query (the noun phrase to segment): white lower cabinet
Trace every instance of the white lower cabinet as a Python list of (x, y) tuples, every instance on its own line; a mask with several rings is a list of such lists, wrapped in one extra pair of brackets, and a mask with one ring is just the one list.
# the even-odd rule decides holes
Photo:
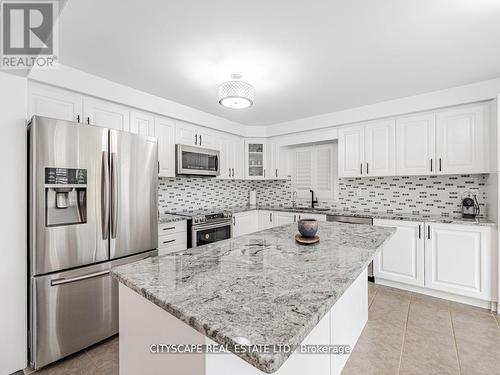
[(254, 210), (253, 211), (249, 211), (238, 213), (233, 214), (233, 237), (236, 237), (256, 232), (259, 230), (259, 220), (258, 211)]
[(272, 228), (274, 225), (274, 220), (275, 212), (271, 211), (260, 211), (259, 209), (258, 213), (259, 217), (259, 230), (264, 230)]
[(492, 300), (492, 273), (493, 263), (491, 245), (491, 227), (461, 225), (439, 224), (433, 224), (426, 225), (425, 242), (425, 286), (431, 289), (458, 294), (469, 297), (486, 300)]
[(326, 222), (326, 215), (322, 214), (303, 213), (300, 213), (296, 215), (296, 220), (309, 219), (314, 219), (318, 221), (321, 221)]
[(378, 226), (395, 227), (397, 228), (396, 232), (383, 247), (381, 251), (374, 260), (373, 272), (375, 277), (408, 284), (420, 286), (424, 286), (424, 242), (422, 238), (425, 226), (423, 222), (398, 221), (384, 220), (374, 220), (374, 225)]
[(382, 279), (432, 290), (482, 300), (490, 301), (494, 299), (494, 282), (493, 277), (496, 273), (496, 259), (492, 246), (492, 233), (495, 229), (485, 226), (397, 221), (383, 220), (375, 220), (374, 225), (396, 227), (396, 232), (383, 247), (381, 251), (374, 260), (374, 275), (377, 280)]
[(294, 213), (286, 212), (274, 211), (274, 220), (273, 222), (274, 226), (279, 226), (292, 223), (296, 221), (298, 214)]
[(163, 255), (179, 251), (187, 250), (187, 223), (184, 219), (183, 221), (172, 222), (159, 224), (158, 229), (158, 251), (159, 255)]

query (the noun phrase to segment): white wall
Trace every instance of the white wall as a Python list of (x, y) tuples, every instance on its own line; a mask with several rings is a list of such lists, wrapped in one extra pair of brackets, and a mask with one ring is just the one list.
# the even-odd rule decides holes
[(0, 194), (0, 231), (1, 245), (0, 278), (0, 297), (2, 301), (0, 306), (0, 374), (8, 374), (24, 368), (26, 364), (26, 296), (27, 284), (26, 258), (27, 250), (26, 217), (27, 195), (26, 168), (27, 164), (26, 149), (26, 126), (27, 81), (25, 78), (0, 72), (0, 126), (1, 130), (0, 145), (0, 171), (1, 175)]
[(378, 103), (330, 113), (276, 124), (269, 126), (267, 130), (267, 136), (274, 136), (307, 130), (318, 129), (383, 118), (446, 107), (470, 103), (494, 99), (500, 91), (500, 78), (490, 80), (457, 87), (422, 94)]

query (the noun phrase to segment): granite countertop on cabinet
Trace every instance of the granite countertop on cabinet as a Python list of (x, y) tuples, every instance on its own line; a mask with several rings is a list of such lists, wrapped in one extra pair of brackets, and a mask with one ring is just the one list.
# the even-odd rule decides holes
[[(180, 253), (151, 258), (111, 269), (112, 275), (124, 284), (158, 306), (216, 342), (231, 348), (238, 344), (251, 345), (263, 345), (286, 344), (294, 348), (298, 346), (374, 258), (383, 243), (392, 236), (396, 228), (326, 222), (321, 222), (319, 229), (320, 243), (304, 246), (295, 242), (296, 224), (285, 225), (259, 232), (206, 245)], [(249, 351), (234, 353), (267, 374), (276, 371), (285, 361), (291, 353), (262, 353)]]
[(289, 212), (296, 212), (320, 214), (365, 217), (376, 219), (389, 220), (401, 220), (416, 221), (438, 223), (443, 223), (467, 225), (476, 225), (497, 227), (495, 222), (487, 218), (481, 217), (474, 219), (467, 219), (460, 217), (433, 215), (422, 214), (404, 213), (371, 212), (335, 209), (312, 209), (305, 207), (298, 207), (268, 206), (237, 206), (227, 209), (234, 214), (236, 213), (254, 210), (263, 210)]
[(188, 219), (187, 217), (173, 214), (165, 213), (163, 214), (161, 214), (158, 220), (158, 223), (161, 224), (173, 222), (184, 221)]

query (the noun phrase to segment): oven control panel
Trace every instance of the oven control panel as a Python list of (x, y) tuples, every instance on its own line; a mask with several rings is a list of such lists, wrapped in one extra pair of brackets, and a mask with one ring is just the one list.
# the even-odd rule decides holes
[(221, 212), (219, 213), (209, 214), (202, 216), (198, 216), (193, 218), (193, 224), (207, 223), (212, 222), (220, 221), (220, 220), (229, 218), (233, 217), (231, 212)]

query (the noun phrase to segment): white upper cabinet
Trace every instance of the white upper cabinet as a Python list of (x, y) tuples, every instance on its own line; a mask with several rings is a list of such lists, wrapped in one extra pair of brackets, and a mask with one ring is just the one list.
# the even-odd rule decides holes
[(133, 133), (138, 134), (149, 136), (154, 136), (155, 132), (155, 120), (153, 115), (145, 112), (132, 111), (130, 114), (130, 126), (129, 131)]
[(425, 286), (428, 288), (484, 300), (492, 300), (492, 271), (495, 267), (492, 254), (491, 243), (491, 228), (480, 226), (445, 224), (436, 224), (432, 223), (427, 225), (425, 236)]
[(154, 134), (158, 139), (158, 147), (159, 177), (175, 177), (175, 121), (171, 119), (163, 117), (155, 117), (154, 122)]
[(76, 94), (72, 92), (64, 90), (60, 90), (55, 88), (49, 88), (29, 83), (29, 118), (36, 115), (58, 119), (69, 121), (82, 122), (82, 105), (83, 99), (82, 95)]
[(396, 171), (397, 175), (426, 175), (435, 173), (436, 169), (435, 148), (435, 113), (419, 115), (400, 118), (396, 120)]
[(202, 127), (198, 126), (185, 122), (181, 121), (177, 121), (176, 126), (176, 143), (180, 144), (203, 147), (206, 148), (217, 148), (216, 136), (216, 132), (212, 131), (207, 128)]
[(268, 140), (267, 145), (267, 166), (268, 174), (267, 178), (274, 179), (285, 179), (290, 178), (288, 172), (286, 163), (287, 163), (286, 151), (274, 140)]
[(245, 139), (245, 174), (247, 178), (256, 179), (262, 179), (270, 176), (269, 175), (267, 169), (267, 145), (264, 139)]
[(395, 175), (396, 170), (395, 151), (395, 120), (386, 120), (365, 125), (365, 172), (367, 176), (386, 176)]
[(383, 279), (424, 287), (424, 238), (423, 240), (425, 226), (423, 222), (400, 221), (380, 220), (374, 220), (374, 225), (379, 226), (396, 227), (396, 232), (383, 246), (381, 251), (374, 260), (374, 276), (378, 279)]
[(130, 126), (129, 109), (125, 107), (109, 102), (91, 98), (86, 98), (85, 96), (83, 103), (84, 122), (88, 124), (119, 130), (128, 131)]
[(220, 152), (220, 178), (229, 178), (242, 179), (244, 174), (244, 142), (243, 138), (224, 133), (217, 136), (217, 148)]
[(358, 125), (346, 127), (339, 130), (339, 156), (338, 160), (339, 172), (339, 177), (385, 176), (395, 175), (395, 124), (394, 120), (386, 120), (363, 125)]
[(359, 177), (363, 175), (365, 157), (364, 152), (364, 126), (351, 126), (339, 129), (339, 148), (338, 155), (339, 177)]
[(488, 147), (487, 106), (481, 105), (470, 106), (440, 112), (437, 114), (436, 127), (436, 142), (437, 174), (443, 174), (476, 173), (488, 173)]

